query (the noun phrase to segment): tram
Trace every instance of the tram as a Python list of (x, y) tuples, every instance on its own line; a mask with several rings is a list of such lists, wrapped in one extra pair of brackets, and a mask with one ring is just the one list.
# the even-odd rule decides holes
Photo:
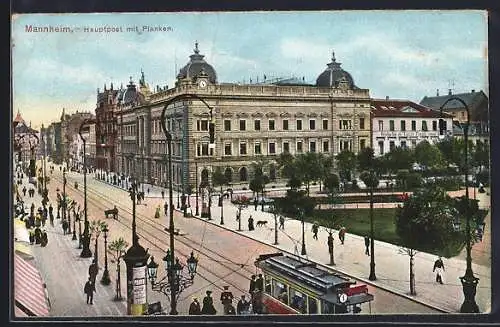
[(362, 311), (371, 313), (371, 302), (375, 297), (368, 293), (367, 284), (358, 284), (354, 281), (346, 277), (319, 267), (313, 262), (296, 257), (289, 256), (282, 253), (262, 254), (255, 261), (255, 266), (261, 270), (264, 280), (264, 290), (254, 296), (254, 300), (264, 313), (273, 314), (356, 314)]

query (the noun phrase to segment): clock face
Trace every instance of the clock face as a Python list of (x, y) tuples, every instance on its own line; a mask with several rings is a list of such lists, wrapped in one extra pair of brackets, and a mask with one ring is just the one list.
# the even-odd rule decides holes
[(199, 82), (199, 86), (203, 88), (207, 86), (207, 82), (203, 80)]
[(339, 302), (344, 303), (346, 302), (348, 297), (347, 294), (343, 293), (339, 294)]

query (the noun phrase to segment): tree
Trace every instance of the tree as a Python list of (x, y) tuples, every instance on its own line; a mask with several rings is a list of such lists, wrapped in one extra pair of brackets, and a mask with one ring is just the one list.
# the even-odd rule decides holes
[(251, 200), (247, 197), (243, 195), (239, 195), (241, 196), (237, 196), (232, 199), (232, 203), (236, 206), (238, 210), (237, 213), (238, 227), (238, 231), (241, 231), (241, 215), (242, 209), (247, 207), (249, 205), (250, 201)]
[(227, 177), (223, 172), (220, 166), (217, 166), (212, 173), (212, 180), (214, 187), (219, 186), (220, 186), (220, 192), (219, 205), (221, 208), (221, 224), (223, 224), (223, 185), (227, 185), (228, 181)]
[(352, 177), (352, 173), (356, 167), (356, 157), (354, 153), (348, 150), (344, 150), (338, 154), (337, 153), (336, 159), (337, 163), (337, 167), (341, 181), (344, 183), (350, 181)]
[(369, 170), (369, 169), (373, 168), (374, 152), (374, 150), (370, 147), (366, 147), (362, 149), (361, 149), (357, 156), (358, 169), (361, 171)]
[(414, 160), (412, 151), (410, 149), (403, 147), (395, 147), (394, 149), (384, 155), (385, 160), (384, 164), (389, 174), (389, 178), (391, 178), (391, 175), (395, 175), (398, 170), (410, 169)]
[(281, 177), (287, 178), (289, 179), (295, 176), (296, 176), (296, 170), (294, 165), (295, 157), (291, 154), (288, 152), (282, 152), (278, 157), (276, 161), (277, 161), (277, 166), (280, 173)]
[(322, 190), (322, 184), (324, 184), (326, 179), (332, 174), (334, 160), (333, 156), (327, 156), (322, 153), (318, 153), (317, 160), (318, 175), (319, 179), (320, 193)]
[(321, 169), (317, 169), (321, 163), (318, 154), (313, 152), (307, 152), (297, 156), (294, 162), (296, 172), (300, 180), (306, 184), (306, 189), (308, 197), (309, 195), (310, 183), (317, 180), (321, 177)]
[[(269, 176), (264, 173), (270, 162), (263, 156), (259, 156), (256, 161), (252, 162), (251, 165), (254, 175), (253, 179), (250, 181), (249, 188), (258, 195), (260, 191), (262, 195), (262, 199), (264, 199), (264, 195), (265, 185), (270, 182)], [(262, 201), (262, 210), (264, 210), (264, 201)]]
[(101, 232), (108, 226), (107, 223), (101, 220), (92, 220), (90, 224), (90, 232), (93, 237), (94, 237), (95, 241), (95, 250), (94, 254), (95, 254), (94, 258), (96, 262), (97, 266), (98, 264), (98, 239), (100, 235)]
[(435, 186), (432, 186), (415, 191), (410, 197), (404, 199), (403, 206), (397, 207), (395, 220), (396, 226), (396, 231), (402, 242), (402, 246), (400, 252), (408, 255), (410, 259), (410, 294), (415, 295), (414, 257), (418, 253), (415, 249), (420, 249), (427, 252), (438, 252), (443, 250), (453, 237), (454, 232), (453, 227), (453, 220), (456, 215), (456, 211), (453, 206), (453, 202), (443, 189)]
[(122, 300), (121, 291), (120, 267), (120, 259), (124, 256), (126, 248), (128, 247), (128, 243), (122, 238), (124, 237), (121, 237), (117, 239), (112, 241), (108, 246), (109, 250), (111, 250), (113, 256), (117, 262), (117, 268), (116, 287), (116, 291), (115, 300), (118, 301)]
[(424, 140), (417, 145), (414, 150), (415, 157), (415, 161), (424, 168), (424, 171), (430, 168), (438, 165), (442, 163), (442, 156), (437, 146), (431, 144), (427, 141)]

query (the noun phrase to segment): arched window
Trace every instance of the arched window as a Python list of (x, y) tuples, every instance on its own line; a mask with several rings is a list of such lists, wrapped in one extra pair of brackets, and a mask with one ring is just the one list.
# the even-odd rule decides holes
[(224, 172), (224, 174), (228, 183), (231, 183), (232, 181), (232, 169), (229, 167), (227, 167)]
[(242, 167), (239, 171), (240, 182), (241, 181), (247, 181), (248, 179), (248, 171), (246, 167)]

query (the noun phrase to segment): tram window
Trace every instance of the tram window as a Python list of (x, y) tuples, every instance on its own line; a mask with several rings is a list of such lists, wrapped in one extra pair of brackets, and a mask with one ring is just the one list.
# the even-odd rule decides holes
[(335, 312), (334, 304), (323, 300), (322, 303), (322, 314), (334, 314)]
[(271, 294), (272, 287), (271, 284), (271, 277), (266, 275), (265, 278), (265, 292), (269, 294)]
[(288, 305), (288, 292), (287, 285), (284, 285), (284, 284), (277, 281), (273, 280), (273, 296), (279, 300), (280, 301)]
[(317, 299), (316, 299), (312, 297), (308, 297), (308, 313), (311, 314), (318, 314), (318, 308)]
[(306, 296), (306, 295), (292, 288), (290, 288), (290, 299), (291, 301), (290, 306), (295, 309), (302, 313), (307, 313)]

